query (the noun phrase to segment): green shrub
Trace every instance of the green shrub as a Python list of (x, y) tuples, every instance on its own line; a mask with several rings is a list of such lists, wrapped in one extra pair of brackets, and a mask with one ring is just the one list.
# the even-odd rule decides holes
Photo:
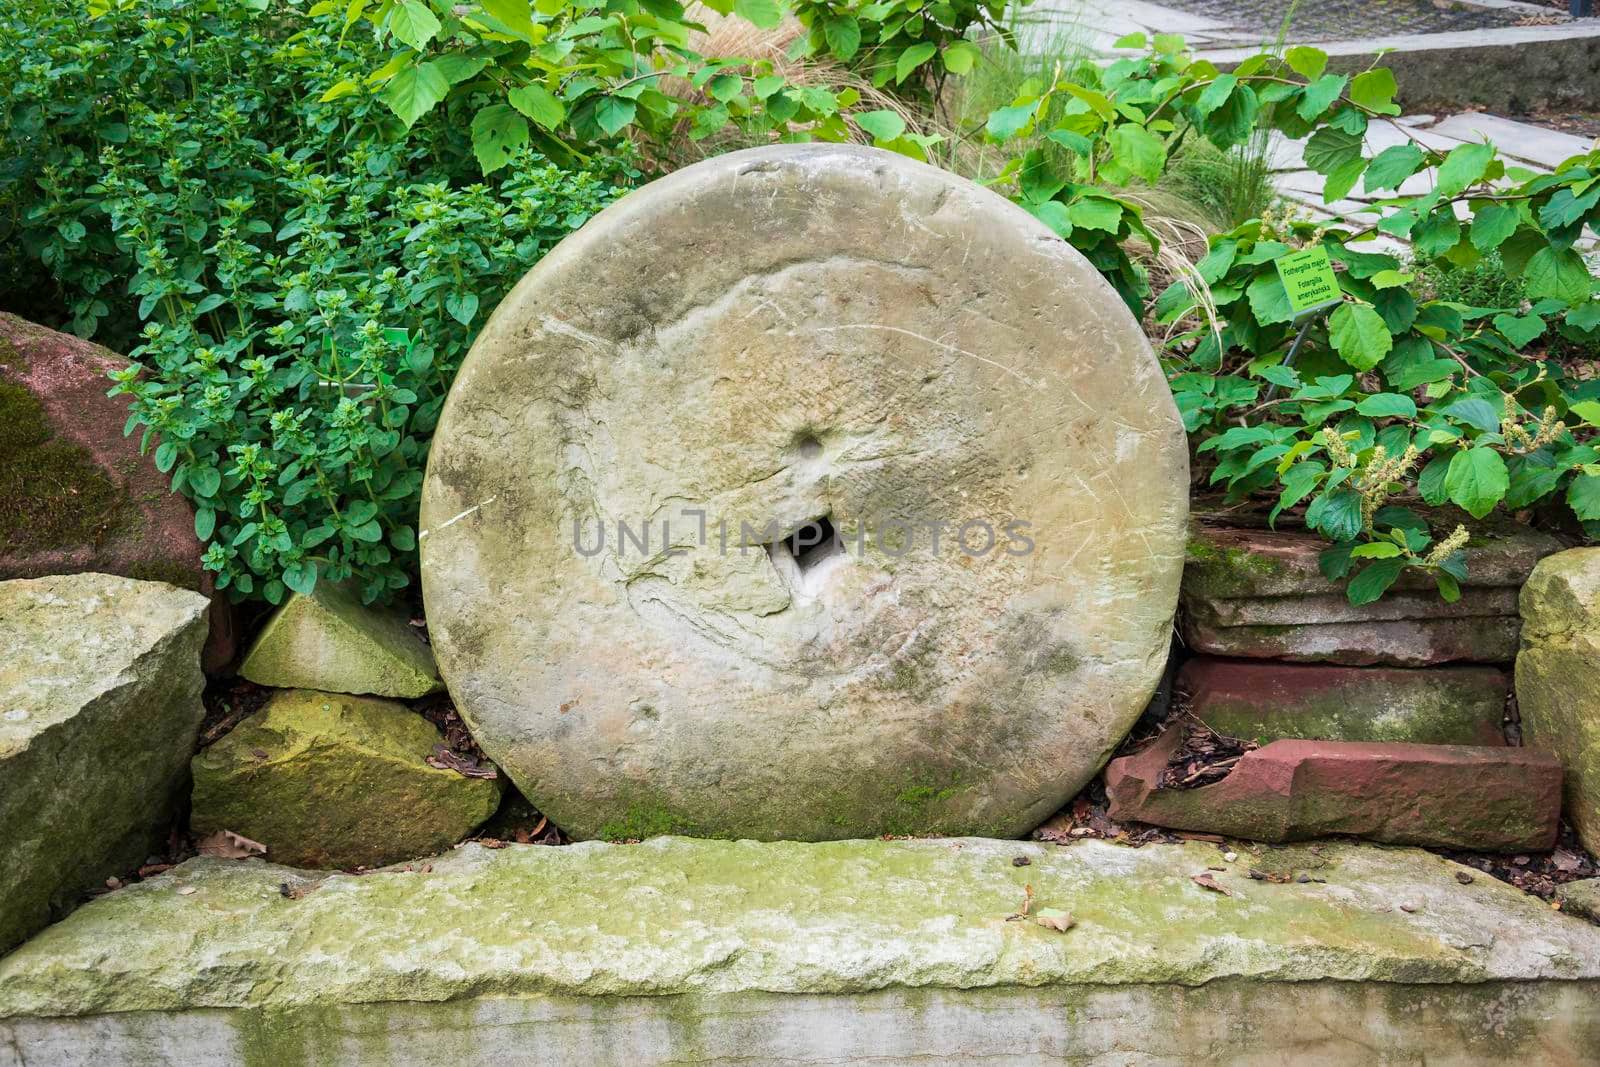
[(196, 533), (209, 543), (204, 561), (233, 596), (281, 600), (286, 588), (307, 592), (318, 579), (355, 580), (370, 601), (406, 586), (415, 568), (415, 516), (429, 438), (455, 369), (492, 306), (547, 249), (615, 196), (634, 173), (620, 158), (569, 171), (523, 150), (486, 186), (457, 113), (443, 107), (407, 131), (380, 101), (360, 93), (323, 101), (329, 87), (368, 70), (380, 55), (370, 35), (265, 6), (222, 0), (119, 0), (92, 19), (34, 0), (0, 15), (0, 72), (12, 86), (0, 139), (0, 208), (15, 233), (13, 273), (44, 267), (68, 298), (74, 329), (128, 348), (133, 362), (113, 390), (131, 396), (130, 429), (197, 510)]

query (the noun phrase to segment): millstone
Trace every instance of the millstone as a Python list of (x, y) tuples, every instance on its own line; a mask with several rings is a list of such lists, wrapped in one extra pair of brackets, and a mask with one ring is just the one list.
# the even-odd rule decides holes
[(435, 436), (422, 506), (423, 593), (440, 668), (476, 739), (537, 805), (574, 836), (641, 837), (657, 832), (813, 840), (896, 833), (1022, 834), (1080, 788), (1101, 765), (1147, 702), (1165, 660), (1183, 558), (1188, 466), (1181, 424), (1156, 359), (1124, 304), (1077, 252), (1021, 209), (971, 183), (896, 155), (854, 147), (803, 145), (735, 152), (660, 179), (608, 208), (539, 263), (499, 307), (460, 370)]

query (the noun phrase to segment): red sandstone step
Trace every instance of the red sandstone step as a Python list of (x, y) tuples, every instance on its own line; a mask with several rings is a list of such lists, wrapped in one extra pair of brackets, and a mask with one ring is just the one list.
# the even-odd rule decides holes
[(1170, 729), (1145, 751), (1112, 761), (1105, 774), (1112, 819), (1277, 843), (1334, 834), (1355, 835), (1382, 842), (1487, 851), (1547, 850), (1555, 845), (1563, 772), (1558, 758), (1547, 752), (1524, 748), (1289, 740), (1276, 741), (1243, 755), (1227, 777), (1214, 784), (1186, 790), (1156, 788), (1170, 759), (1183, 743), (1183, 728)]
[(1508, 673), (1490, 666), (1457, 666), (1416, 669), (1298, 664), (1198, 656), (1187, 661), (1178, 674), (1176, 688), (1191, 714), (1221, 734), (1265, 743), (1286, 738), (1342, 741), (1505, 746), (1502, 721), (1511, 683)]

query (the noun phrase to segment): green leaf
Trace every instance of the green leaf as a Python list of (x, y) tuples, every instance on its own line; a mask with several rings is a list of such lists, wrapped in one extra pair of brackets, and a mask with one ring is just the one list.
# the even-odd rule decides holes
[(1197, 111), (1203, 118), (1224, 105), (1238, 84), (1238, 78), (1229, 72), (1217, 76), (1200, 94), (1196, 100), (1195, 106)]
[(1057, 200), (1048, 200), (1041, 202), (1029, 202), (1024, 205), (1028, 210), (1047, 225), (1061, 238), (1069, 238), (1074, 228), (1066, 205)]
[(777, 0), (734, 0), (733, 9), (735, 14), (762, 29), (774, 29), (782, 22), (783, 10)]
[(1449, 499), (1478, 520), (1487, 516), (1505, 495), (1509, 485), (1508, 473), (1503, 459), (1497, 452), (1485, 446), (1478, 446), (1467, 450), (1459, 451), (1452, 457), (1445, 479), (1445, 487)]
[(479, 298), (476, 293), (470, 292), (449, 293), (445, 298), (444, 305), (448, 314), (463, 325), (470, 325), (479, 306)]
[(1360, 533), (1362, 522), (1362, 499), (1359, 493), (1351, 489), (1340, 489), (1332, 492), (1325, 492), (1315, 500), (1307, 511), (1306, 521), (1309, 526), (1320, 531), (1334, 541), (1351, 541)]
[(417, 51), (422, 51), (441, 29), (441, 23), (426, 6), (416, 0), (405, 0), (394, 8), (389, 20), (389, 30), (398, 39)]
[(1285, 60), (1291, 69), (1313, 83), (1321, 77), (1326, 68), (1329, 56), (1321, 50), (1306, 46), (1294, 46), (1285, 53)]
[(1487, 205), (1474, 213), (1470, 231), (1471, 243), (1481, 252), (1488, 252), (1497, 248), (1514, 233), (1518, 225), (1519, 217), (1516, 208), (1510, 205), (1497, 203)]
[(1414, 418), (1417, 413), (1416, 405), (1410, 397), (1395, 393), (1381, 393), (1369, 396), (1357, 404), (1356, 409), (1358, 413), (1372, 418), (1391, 417)]
[(1425, 258), (1432, 258), (1443, 254), (1455, 246), (1460, 240), (1460, 224), (1449, 204), (1438, 208), (1413, 229), (1412, 237), (1417, 254)]
[(197, 539), (203, 542), (208, 541), (211, 537), (215, 527), (217, 515), (215, 510), (211, 507), (202, 506), (196, 509), (194, 524), (194, 530)]
[(707, 86), (708, 93), (714, 99), (720, 102), (727, 102), (740, 95), (743, 88), (743, 78), (736, 74), (718, 74), (711, 79)]
[(1545, 332), (1546, 322), (1539, 316), (1534, 314), (1518, 317), (1507, 314), (1495, 315), (1493, 322), (1494, 327), (1511, 342), (1515, 348), (1523, 348)]
[(472, 144), (475, 155), (484, 174), (489, 174), (506, 165), (529, 142), (530, 132), (527, 120), (512, 106), (505, 104), (494, 104), (480, 109), (471, 123)]
[(598, 103), (595, 113), (596, 121), (604, 132), (614, 136), (633, 121), (636, 115), (636, 104), (633, 100), (616, 96), (607, 96)]
[(1251, 281), (1246, 293), (1251, 310), (1258, 324), (1269, 325), (1291, 321), (1294, 317), (1294, 309), (1280, 277), (1274, 272), (1263, 272)]
[(1589, 425), (1600, 428), (1600, 401), (1591, 400), (1571, 404), (1569, 410)]
[(1320, 116), (1337, 100), (1347, 84), (1348, 79), (1347, 75), (1327, 75), (1319, 78), (1306, 88), (1303, 96), (1296, 109), (1296, 113), (1308, 122), (1314, 121)]
[(1440, 196), (1449, 197), (1457, 195), (1482, 179), (1490, 162), (1494, 156), (1494, 148), (1486, 143), (1462, 145), (1452, 150), (1439, 167), (1436, 191)]
[(535, 35), (531, 12), (531, 6), (527, 0), (477, 0), (478, 4), (486, 14), (495, 20), (512, 35), (532, 43)]
[(1360, 371), (1367, 371), (1378, 365), (1393, 347), (1393, 338), (1382, 317), (1373, 309), (1365, 305), (1346, 302), (1334, 311), (1329, 320), (1330, 339), (1341, 357), (1347, 364)]
[(1424, 152), (1415, 145), (1405, 144), (1390, 147), (1378, 154), (1372, 161), (1365, 174), (1364, 189), (1369, 192), (1384, 189), (1396, 189), (1419, 169), (1426, 157)]
[(450, 86), (447, 77), (431, 62), (403, 68), (388, 81), (382, 95), (383, 100), (408, 128), (448, 95)]
[(1442, 409), (1442, 413), (1454, 419), (1486, 432), (1498, 431), (1502, 413), (1495, 404), (1481, 397), (1464, 397), (1450, 403)]
[(947, 71), (958, 76), (965, 75), (972, 70), (981, 54), (976, 44), (966, 40), (959, 40), (947, 45), (941, 54), (942, 63)]
[(204, 498), (213, 497), (221, 486), (221, 474), (215, 467), (202, 467), (189, 470), (188, 475), (188, 482), (195, 495)]
[(1434, 574), (1437, 587), (1441, 597), (1446, 603), (1455, 603), (1460, 600), (1461, 594), (1460, 585), (1454, 577), (1443, 571), (1439, 571)]
[(488, 62), (487, 58), (481, 56), (471, 57), (455, 53), (444, 53), (431, 62), (443, 73), (450, 84), (455, 85), (473, 78), (487, 66)]
[(829, 17), (823, 24), (824, 38), (832, 54), (841, 61), (847, 61), (855, 55), (859, 47), (861, 38), (860, 24), (855, 17), (848, 15)]
[(1351, 554), (1353, 558), (1367, 559), (1365, 558), (1380, 559), (1394, 558), (1403, 554), (1401, 548), (1395, 543), (1388, 541), (1382, 541), (1363, 544), (1352, 550)]
[(1320, 128), (1307, 142), (1304, 151), (1305, 163), (1319, 174), (1330, 175), (1340, 168), (1361, 159), (1362, 138), (1333, 127)]
[(1581, 256), (1574, 250), (1547, 246), (1537, 252), (1528, 260), (1524, 273), (1528, 296), (1535, 300), (1548, 297), (1559, 300), (1568, 305), (1575, 305), (1588, 300), (1594, 283)]
[(1096, 229), (1115, 234), (1120, 224), (1123, 208), (1119, 203), (1095, 197), (1078, 200), (1069, 206), (1070, 218), (1075, 227), (1087, 229)]
[(1347, 599), (1353, 605), (1359, 606), (1375, 602), (1382, 597), (1395, 582), (1406, 566), (1404, 558), (1379, 559), (1368, 565), (1352, 578), (1347, 589)]
[(566, 109), (562, 102), (540, 84), (529, 84), (510, 91), (507, 95), (508, 102), (520, 112), (545, 129), (554, 131), (566, 118)]
[(903, 118), (896, 112), (884, 109), (858, 114), (853, 116), (858, 126), (878, 140), (893, 140), (904, 133), (906, 126)]
[(916, 69), (933, 57), (938, 47), (932, 42), (921, 42), (902, 51), (896, 60), (895, 69), (895, 83), (900, 84)]
[(1573, 480), (1568, 490), (1567, 500), (1574, 513), (1580, 520), (1589, 521), (1600, 520), (1600, 475), (1590, 474), (1583, 474)]
[(1378, 114), (1399, 115), (1402, 111), (1394, 102), (1397, 86), (1393, 72), (1386, 68), (1376, 68), (1356, 76), (1351, 84), (1350, 95), (1352, 101)]
[(986, 124), (986, 133), (993, 141), (1002, 142), (1015, 136), (1031, 123), (1038, 108), (1038, 100), (997, 109), (990, 114)]
[(1442, 505), (1448, 498), (1445, 482), (1451, 457), (1443, 456), (1436, 456), (1424, 468), (1418, 478), (1418, 488), (1419, 494), (1425, 502), (1432, 506)]
[(1160, 176), (1166, 163), (1166, 149), (1162, 139), (1141, 126), (1133, 123), (1122, 123), (1113, 129), (1109, 138), (1113, 158), (1134, 174), (1153, 184)]
[(317, 564), (313, 561), (302, 561), (285, 568), (283, 574), (283, 583), (291, 590), (304, 596), (309, 596), (314, 590), (317, 580)]

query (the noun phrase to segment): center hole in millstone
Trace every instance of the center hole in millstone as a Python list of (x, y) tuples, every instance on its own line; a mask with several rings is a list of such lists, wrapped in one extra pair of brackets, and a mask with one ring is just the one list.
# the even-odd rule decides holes
[(829, 559), (844, 554), (843, 542), (828, 516), (824, 515), (807, 521), (796, 528), (788, 537), (767, 546), (768, 551), (780, 571), (788, 569), (781, 564), (791, 562), (802, 578)]

